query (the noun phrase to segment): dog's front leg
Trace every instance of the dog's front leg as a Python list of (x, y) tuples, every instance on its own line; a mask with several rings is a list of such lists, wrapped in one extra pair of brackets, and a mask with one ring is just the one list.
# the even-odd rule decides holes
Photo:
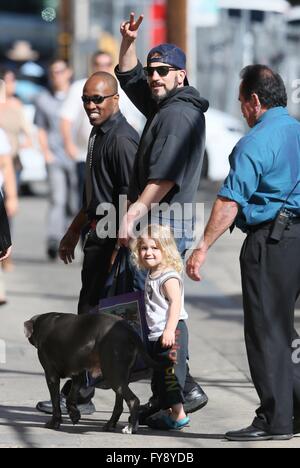
[(46, 372), (46, 377), (47, 383), (51, 398), (53, 409), (53, 415), (51, 420), (46, 424), (46, 429), (59, 430), (62, 422), (62, 416), (60, 404), (60, 378), (55, 373), (51, 374), (48, 372)]
[(123, 396), (126, 402), (130, 412), (130, 421), (129, 425), (124, 428), (123, 427), (122, 433), (125, 434), (136, 434), (138, 430), (139, 424), (139, 414), (138, 409), (139, 411), (140, 402), (139, 400), (133, 392), (129, 389), (128, 385), (124, 386), (123, 386), (122, 390)]
[(74, 425), (75, 425), (80, 421), (81, 417), (80, 411), (79, 411), (77, 406), (79, 393), (80, 389), (82, 385), (82, 376), (76, 376), (72, 377), (72, 386), (66, 402), (67, 407), (70, 418), (73, 424)]

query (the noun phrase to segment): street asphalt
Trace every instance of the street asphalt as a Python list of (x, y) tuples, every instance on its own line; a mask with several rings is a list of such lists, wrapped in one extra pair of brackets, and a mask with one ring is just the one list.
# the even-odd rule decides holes
[[(78, 426), (73, 427), (66, 416), (60, 432), (49, 431), (44, 427), (48, 417), (35, 411), (37, 401), (49, 398), (46, 382), (34, 348), (26, 340), (23, 333), (23, 322), (37, 314), (55, 311), (75, 313), (80, 284), (81, 254), (79, 250), (75, 265), (66, 266), (60, 262), (49, 263), (45, 253), (45, 224), (47, 212), (45, 199), (36, 197), (21, 198), (20, 211), (14, 223), (14, 272), (4, 273), (9, 303), (0, 309), (0, 361), (4, 359), (4, 346), (6, 353), (6, 363), (0, 363), (0, 447), (39, 448), (43, 447), (80, 448), (92, 447), (121, 448), (172, 448), (176, 449), (201, 448), (274, 447), (293, 448), (300, 446), (299, 437), (287, 442), (231, 443), (224, 439), (224, 432), (248, 426), (252, 421), (258, 400), (250, 378), (243, 338), (243, 315), (238, 256), (244, 236), (236, 230), (232, 235), (226, 234), (209, 253), (201, 284), (186, 280), (186, 302), (189, 313), (190, 347), (190, 365), (192, 374), (205, 390), (209, 397), (209, 404), (202, 410), (192, 415), (190, 427), (181, 432), (153, 431), (141, 426), (138, 435), (123, 435), (121, 431), (128, 417), (127, 407), (122, 417), (116, 433), (108, 434), (103, 432), (103, 424), (109, 419), (114, 403), (114, 394), (112, 390), (97, 390), (95, 400), (97, 411), (93, 416), (84, 416)], [(151, 394), (148, 380), (130, 385), (142, 402), (146, 401)], [(208, 184), (198, 198), (206, 204), (206, 214), (210, 208), (216, 187)], [(300, 329), (300, 315), (298, 310), (296, 324)]]

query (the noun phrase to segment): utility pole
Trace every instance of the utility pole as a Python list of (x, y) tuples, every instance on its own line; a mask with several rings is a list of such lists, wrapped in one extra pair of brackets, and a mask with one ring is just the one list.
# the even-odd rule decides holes
[(59, 16), (59, 20), (60, 24), (59, 29), (58, 45), (59, 47), (59, 56), (63, 59), (69, 61), (71, 57), (71, 50), (73, 39), (72, 8), (72, 4), (71, 0), (61, 0), (60, 5)]
[(188, 0), (167, 0), (167, 40), (169, 43), (173, 43), (177, 45), (185, 51), (187, 51), (187, 6)]

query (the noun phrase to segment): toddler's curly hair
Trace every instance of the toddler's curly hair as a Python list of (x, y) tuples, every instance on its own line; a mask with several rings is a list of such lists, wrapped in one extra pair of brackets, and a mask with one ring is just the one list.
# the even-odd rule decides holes
[(153, 225), (149, 225), (140, 235), (137, 239), (132, 242), (131, 247), (132, 252), (133, 260), (135, 264), (139, 269), (143, 269), (144, 267), (141, 260), (140, 254), (140, 250), (144, 239), (147, 238), (153, 239), (156, 243), (156, 245), (162, 253), (162, 263), (165, 268), (170, 267), (179, 273), (182, 273), (184, 268), (183, 261), (178, 250), (175, 240), (170, 227), (169, 226)]

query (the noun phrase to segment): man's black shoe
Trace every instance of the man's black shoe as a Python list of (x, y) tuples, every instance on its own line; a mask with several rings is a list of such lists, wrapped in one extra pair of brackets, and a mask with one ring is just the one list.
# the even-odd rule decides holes
[(208, 402), (208, 398), (207, 396), (201, 387), (197, 384), (190, 392), (184, 395), (185, 401), (184, 405), (184, 409), (186, 414), (193, 413), (201, 409), (206, 406)]
[(160, 411), (161, 407), (160, 408), (159, 400), (153, 397), (151, 397), (149, 401), (145, 404), (140, 406), (139, 409), (139, 424), (142, 425), (146, 425), (146, 420), (151, 416), (155, 414)]
[(58, 251), (59, 245), (57, 241), (55, 240), (50, 240), (48, 241), (47, 254), (49, 259), (52, 260), (56, 260), (58, 256)]
[(293, 434), (274, 435), (255, 427), (252, 425), (244, 429), (237, 431), (228, 432), (225, 436), (226, 439), (230, 441), (243, 442), (268, 441), (271, 440), (279, 441), (280, 440), (289, 440), (293, 438)]
[[(79, 411), (80, 411), (81, 415), (91, 415), (95, 413), (96, 409), (92, 401), (88, 401), (90, 402), (82, 403), (77, 405)], [(51, 415), (53, 412), (52, 402), (50, 401), (40, 401), (36, 406), (37, 411), (47, 414)], [(66, 398), (65, 396), (61, 394), (60, 399), (60, 405), (62, 414), (64, 415), (68, 414), (68, 412), (66, 402)]]

